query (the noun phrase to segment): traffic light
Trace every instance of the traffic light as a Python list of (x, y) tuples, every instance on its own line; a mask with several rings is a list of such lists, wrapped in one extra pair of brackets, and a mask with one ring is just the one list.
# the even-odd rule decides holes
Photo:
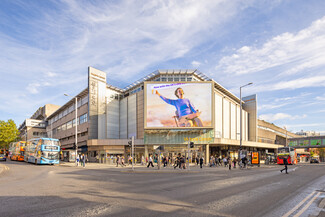
[(129, 140), (128, 142), (128, 146), (131, 147), (132, 145), (132, 140)]
[(157, 148), (157, 149), (161, 151), (164, 151), (164, 146), (162, 145)]
[(194, 148), (194, 142), (190, 142), (190, 148)]

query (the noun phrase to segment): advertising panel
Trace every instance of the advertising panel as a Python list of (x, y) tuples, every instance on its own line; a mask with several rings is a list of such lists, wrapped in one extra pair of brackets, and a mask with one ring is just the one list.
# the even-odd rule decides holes
[(198, 82), (176, 83), (168, 83), (146, 82), (145, 85), (145, 128), (209, 128), (213, 127), (213, 115), (212, 111), (213, 99), (213, 82)]

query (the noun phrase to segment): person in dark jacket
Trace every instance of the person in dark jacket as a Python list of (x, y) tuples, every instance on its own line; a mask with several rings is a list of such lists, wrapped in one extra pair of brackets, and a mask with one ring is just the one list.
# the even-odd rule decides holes
[(202, 156), (200, 159), (200, 168), (202, 169), (204, 158)]
[(288, 175), (287, 168), (288, 163), (287, 158), (283, 158), (283, 162), (285, 167), (281, 170), (280, 169), (281, 174), (284, 169), (286, 171), (286, 175), (287, 173)]

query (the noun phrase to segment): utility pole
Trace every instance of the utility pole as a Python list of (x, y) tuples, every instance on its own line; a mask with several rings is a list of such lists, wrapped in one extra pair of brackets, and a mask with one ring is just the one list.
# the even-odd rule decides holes
[(134, 136), (132, 136), (132, 148), (131, 146), (132, 152), (132, 169), (134, 172), (134, 159), (135, 161), (134, 156)]

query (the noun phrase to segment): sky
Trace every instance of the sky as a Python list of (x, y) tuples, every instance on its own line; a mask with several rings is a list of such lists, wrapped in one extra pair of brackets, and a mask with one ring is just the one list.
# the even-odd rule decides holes
[(294, 132), (302, 130), (309, 131), (325, 132), (325, 1), (321, 0), (232, 0), (204, 0), (200, 1), (192, 0), (181, 1), (101, 0), (54, 0), (0, 0), (0, 120), (12, 119), (19, 125), (40, 107), (48, 103), (62, 105), (69, 100), (64, 93), (74, 96), (87, 87), (87, 69), (91, 66), (107, 73), (107, 83), (121, 88), (159, 69), (197, 69), (208, 76), (239, 97), (239, 87), (253, 81), (253, 85), (242, 88), (242, 96), (257, 94), (259, 118)]

